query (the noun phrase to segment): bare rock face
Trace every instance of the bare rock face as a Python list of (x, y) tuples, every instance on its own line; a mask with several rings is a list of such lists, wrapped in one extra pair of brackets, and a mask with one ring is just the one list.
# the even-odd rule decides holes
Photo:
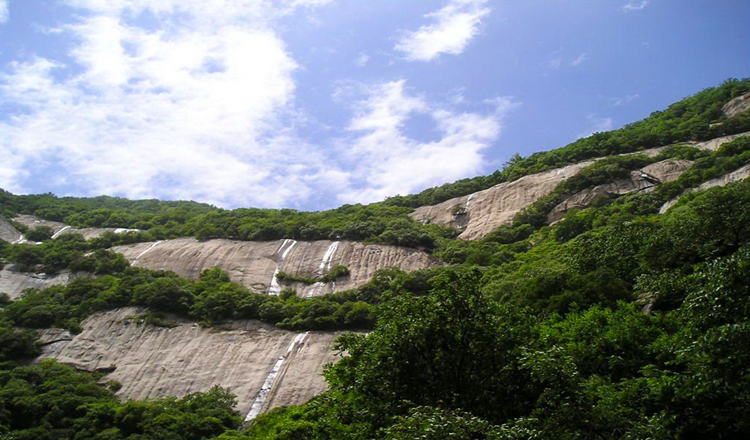
[(594, 161), (588, 161), (523, 177), (515, 181), (498, 184), (491, 188), (468, 195), (448, 200), (437, 205), (418, 207), (410, 216), (418, 221), (465, 229), (463, 233), (458, 237), (469, 240), (478, 239), (494, 230), (499, 226), (512, 220), (516, 213), (542, 197), (551, 193), (560, 182), (574, 175)]
[(664, 213), (677, 203), (682, 196), (688, 193), (707, 189), (719, 186), (725, 186), (730, 183), (737, 182), (750, 178), (750, 163), (732, 172), (705, 182), (698, 187), (688, 189), (679, 196), (675, 197), (660, 207), (659, 213), (662, 214)]
[(13, 220), (26, 226), (31, 229), (32, 229), (38, 226), (45, 226), (50, 227), (53, 231), (54, 234), (65, 228), (70, 227), (63, 223), (59, 222), (41, 219), (35, 216), (29, 215), (17, 215)]
[(659, 183), (664, 183), (674, 181), (694, 163), (692, 161), (680, 159), (668, 159), (651, 164), (643, 168), (641, 171), (646, 174), (658, 180)]
[(715, 151), (719, 149), (723, 144), (736, 140), (738, 138), (745, 136), (750, 136), (750, 132), (746, 132), (737, 134), (725, 136), (701, 142), (687, 143), (687, 144), (692, 146), (698, 148), (711, 151)]
[(28, 273), (16, 271), (13, 266), (9, 266), (0, 270), (0, 293), (7, 293), (11, 299), (18, 298), (25, 289), (34, 289), (41, 290), (55, 285), (66, 284), (74, 279), (75, 275), (65, 272), (55, 275)]
[[(295, 288), (301, 296), (315, 296), (356, 287), (368, 282), (377, 270), (389, 267), (396, 267), (410, 271), (441, 265), (438, 260), (423, 252), (407, 248), (382, 245), (366, 245), (358, 242), (342, 241), (338, 242), (324, 241), (305, 242), (290, 240), (255, 242), (218, 239), (201, 242), (193, 238), (182, 238), (160, 242), (154, 242), (115, 247), (113, 250), (122, 254), (135, 266), (158, 270), (171, 270), (183, 277), (197, 279), (203, 270), (218, 266), (229, 273), (231, 280), (259, 292), (277, 294), (285, 287)], [(280, 270), (290, 274), (312, 277), (321, 275), (335, 265), (343, 265), (349, 268), (350, 275), (329, 283), (318, 283), (306, 286), (300, 283), (284, 283), (275, 276)]]
[(0, 215), (0, 239), (9, 243), (14, 243), (20, 241), (22, 238), (22, 234), (11, 225), (4, 217)]
[(577, 193), (560, 203), (548, 214), (547, 221), (553, 223), (561, 220), (570, 209), (587, 207), (597, 197), (613, 195), (622, 195), (634, 192), (648, 191), (660, 184), (674, 180), (692, 165), (691, 161), (676, 159), (669, 159), (651, 164), (638, 171), (632, 171), (629, 178), (600, 185)]
[(304, 403), (327, 388), (321, 373), (326, 363), (335, 362), (338, 358), (331, 349), (339, 332), (312, 332), (300, 334), (283, 330), (255, 321), (234, 321), (220, 329), (202, 328), (193, 322), (183, 321), (173, 328), (164, 328), (134, 323), (127, 318), (140, 314), (144, 309), (130, 307), (95, 314), (83, 322), (83, 332), (74, 336), (59, 331), (41, 335), (46, 342), (40, 359), (51, 358), (87, 371), (114, 369), (103, 380), (116, 380), (123, 385), (117, 394), (126, 399), (142, 399), (184, 395), (199, 391), (206, 391), (216, 384), (225, 387), (238, 396), (237, 410), (244, 415), (254, 416), (274, 407)]
[(53, 238), (57, 238), (62, 235), (74, 233), (82, 235), (86, 240), (98, 237), (109, 231), (117, 234), (127, 232), (138, 231), (134, 229), (118, 228), (75, 228), (60, 222), (44, 220), (32, 215), (21, 215), (14, 218), (13, 220), (23, 224), (29, 228), (33, 228), (39, 226), (49, 226), (54, 232)]
[(728, 118), (729, 117), (735, 116), (746, 111), (750, 108), (750, 93), (746, 93), (746, 94), (736, 97), (731, 100), (721, 108)]

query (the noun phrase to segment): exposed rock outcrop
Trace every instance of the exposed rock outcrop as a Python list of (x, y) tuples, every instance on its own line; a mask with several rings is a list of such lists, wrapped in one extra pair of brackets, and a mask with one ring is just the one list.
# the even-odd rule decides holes
[(239, 397), (237, 408), (243, 416), (248, 414), (275, 366), (282, 361), (269, 387), (259, 413), (278, 406), (301, 404), (325, 390), (326, 385), (321, 373), (325, 364), (336, 361), (337, 357), (331, 349), (339, 332), (309, 332), (303, 339), (299, 334), (283, 330), (255, 321), (237, 321), (229, 323), (220, 330), (200, 327), (195, 323), (182, 320), (175, 328), (163, 328), (133, 323), (129, 318), (143, 311), (131, 307), (94, 314), (83, 322), (83, 332), (74, 336), (65, 333), (49, 331), (41, 336), (47, 341), (40, 359), (51, 358), (87, 371), (104, 370), (115, 367), (103, 380), (116, 380), (124, 386), (117, 393), (124, 398), (141, 399), (172, 396), (182, 396), (192, 392), (205, 391), (216, 385), (228, 388)]
[(701, 142), (690, 142), (685, 144), (698, 148), (711, 151), (715, 151), (719, 149), (723, 144), (733, 141), (740, 137), (746, 136), (750, 136), (750, 132), (746, 132), (737, 134), (725, 136)]
[(593, 162), (588, 161), (523, 177), (515, 181), (502, 183), (485, 190), (446, 201), (436, 205), (418, 207), (410, 216), (418, 221), (465, 229), (459, 237), (467, 240), (477, 239), (489, 233), (499, 226), (512, 220), (513, 216), (525, 207), (553, 191), (560, 182), (574, 175)]
[(723, 112), (725, 113), (727, 117), (732, 117), (744, 112), (750, 109), (750, 93), (746, 93), (746, 94), (736, 97), (731, 100), (722, 107)]
[(9, 243), (13, 243), (17, 242), (22, 239), (22, 234), (14, 227), (0, 214), (0, 239)]
[(632, 171), (629, 178), (603, 184), (577, 193), (560, 203), (548, 214), (547, 221), (551, 223), (561, 220), (570, 209), (587, 207), (597, 197), (628, 194), (633, 192), (648, 191), (661, 183), (672, 181), (676, 179), (692, 165), (691, 161), (676, 159), (668, 159), (647, 166), (640, 170)]
[[(423, 252), (407, 248), (383, 245), (369, 245), (347, 241), (334, 242), (325, 240), (309, 242), (286, 240), (255, 242), (218, 239), (201, 242), (193, 238), (182, 238), (160, 242), (141, 243), (112, 248), (122, 254), (135, 266), (158, 270), (171, 270), (183, 277), (197, 279), (203, 270), (217, 266), (228, 272), (232, 281), (242, 284), (256, 291), (277, 294), (279, 290), (285, 287), (295, 288), (301, 296), (315, 296), (356, 287), (368, 282), (377, 270), (388, 267), (398, 267), (407, 271), (411, 271), (441, 265), (438, 260)], [(350, 275), (329, 283), (318, 283), (306, 286), (300, 283), (279, 283), (276, 276), (279, 270), (295, 275), (314, 276), (319, 275), (336, 265), (343, 265), (349, 268)]]
[(672, 199), (661, 206), (659, 211), (660, 215), (664, 213), (677, 203), (682, 196), (688, 193), (707, 189), (719, 186), (725, 186), (730, 183), (737, 182), (750, 178), (750, 163), (732, 172), (705, 182), (698, 187), (688, 189), (679, 196)]
[(76, 275), (66, 272), (55, 275), (51, 275), (30, 273), (16, 271), (13, 266), (9, 266), (0, 270), (0, 293), (6, 293), (13, 299), (18, 298), (25, 289), (44, 289), (54, 285), (66, 284), (73, 279)]
[(32, 228), (39, 226), (49, 226), (54, 232), (53, 238), (57, 238), (62, 235), (74, 233), (81, 234), (86, 239), (96, 238), (108, 231), (119, 234), (131, 231), (138, 231), (134, 229), (118, 228), (75, 228), (60, 222), (46, 220), (30, 215), (21, 215), (14, 218), (13, 220)]

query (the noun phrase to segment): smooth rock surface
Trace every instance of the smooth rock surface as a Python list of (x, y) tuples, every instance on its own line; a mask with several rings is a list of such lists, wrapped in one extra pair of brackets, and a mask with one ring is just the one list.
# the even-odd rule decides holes
[(515, 181), (502, 183), (488, 189), (465, 196), (459, 197), (434, 205), (420, 207), (410, 214), (412, 218), (418, 221), (465, 229), (459, 238), (470, 240), (481, 238), (503, 224), (511, 221), (515, 214), (525, 207), (553, 191), (560, 182), (574, 175), (594, 161), (587, 161), (565, 167), (523, 177)]
[(750, 132), (746, 132), (737, 134), (725, 136), (701, 142), (689, 142), (685, 144), (698, 148), (711, 151), (715, 151), (719, 149), (724, 143), (730, 142), (740, 137), (746, 136), (750, 136)]
[(102, 370), (115, 367), (103, 380), (116, 380), (123, 385), (117, 395), (127, 399), (142, 399), (172, 396), (181, 396), (198, 391), (206, 391), (216, 384), (225, 387), (238, 396), (237, 408), (244, 417), (250, 409), (268, 376), (280, 357), (285, 356), (284, 366), (272, 383), (271, 390), (261, 412), (279, 406), (301, 404), (325, 390), (327, 386), (321, 374), (324, 365), (339, 359), (331, 349), (340, 332), (310, 332), (301, 344), (295, 345), (294, 356), (287, 355), (290, 345), (298, 337), (297, 333), (283, 330), (255, 321), (233, 321), (220, 329), (199, 327), (196, 323), (183, 321), (173, 328), (164, 328), (134, 323), (127, 318), (140, 314), (144, 309), (129, 307), (95, 314), (83, 322), (83, 332), (72, 337), (60, 331), (42, 335), (48, 341), (39, 359), (51, 358), (87, 371)]
[(23, 224), (29, 228), (33, 228), (37, 226), (46, 226), (51, 227), (55, 235), (52, 238), (56, 238), (62, 235), (74, 233), (80, 234), (86, 239), (97, 238), (106, 232), (123, 233), (136, 230), (121, 228), (75, 228), (60, 222), (45, 220), (32, 215), (21, 215), (14, 218), (13, 220)]
[(729, 117), (733, 117), (750, 109), (750, 93), (746, 93), (746, 94), (736, 97), (731, 100), (726, 104), (722, 108), (723, 112)]
[(750, 178), (750, 163), (732, 172), (716, 178), (706, 181), (696, 188), (690, 188), (686, 190), (680, 195), (670, 200), (661, 206), (659, 211), (660, 215), (664, 213), (677, 203), (682, 196), (691, 192), (703, 190), (719, 186), (725, 186), (730, 183), (737, 182)]
[(13, 243), (18, 241), (22, 238), (22, 234), (16, 229), (0, 214), (0, 239), (9, 243)]
[(631, 172), (630, 178), (603, 184), (577, 193), (557, 205), (547, 216), (548, 223), (553, 223), (562, 219), (569, 209), (582, 208), (588, 206), (596, 197), (612, 195), (622, 195), (634, 192), (650, 190), (659, 184), (675, 180), (692, 165), (692, 161), (677, 159), (668, 159), (647, 166), (640, 170)]
[(76, 275), (66, 272), (55, 275), (50, 275), (30, 273), (15, 271), (13, 264), (0, 270), (0, 293), (7, 293), (11, 299), (17, 298), (27, 289), (34, 289), (41, 290), (54, 285), (66, 284), (73, 279)]
[(438, 260), (423, 252), (407, 248), (383, 245), (366, 245), (358, 242), (340, 241), (333, 252), (329, 252), (335, 242), (325, 240), (309, 242), (294, 242), (293, 246), (283, 240), (255, 242), (218, 239), (201, 242), (193, 238), (182, 238), (160, 242), (141, 243), (116, 247), (111, 249), (124, 255), (133, 266), (159, 270), (170, 270), (185, 278), (197, 279), (203, 270), (217, 266), (228, 272), (232, 280), (258, 292), (269, 292), (277, 268), (294, 275), (315, 276), (336, 265), (343, 265), (349, 268), (351, 274), (334, 282), (306, 286), (299, 283), (281, 283), (281, 288), (294, 287), (300, 296), (316, 296), (336, 291), (341, 291), (359, 286), (370, 280), (377, 270), (389, 267), (396, 267), (410, 271), (441, 265)]

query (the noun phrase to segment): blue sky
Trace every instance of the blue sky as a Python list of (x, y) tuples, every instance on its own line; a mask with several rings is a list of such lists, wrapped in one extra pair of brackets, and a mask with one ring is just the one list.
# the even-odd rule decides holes
[(559, 147), (589, 133), (617, 128), (729, 77), (750, 77), (750, 2), (743, 0), (408, 0), (0, 0), (0, 187), (16, 193), (52, 192), (59, 195), (93, 196), (103, 194), (136, 198), (191, 199), (228, 207), (253, 206), (318, 210), (349, 203), (364, 203), (494, 171), (516, 152), (523, 155)]

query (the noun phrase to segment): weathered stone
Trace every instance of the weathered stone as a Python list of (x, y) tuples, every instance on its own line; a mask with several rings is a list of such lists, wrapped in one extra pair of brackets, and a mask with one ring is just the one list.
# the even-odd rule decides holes
[(574, 175), (593, 162), (588, 161), (523, 177), (515, 181), (502, 183), (491, 188), (468, 195), (452, 199), (436, 205), (419, 207), (411, 215), (414, 220), (465, 229), (459, 237), (467, 240), (477, 239), (489, 233), (502, 224), (510, 222), (516, 213), (542, 197), (552, 192), (559, 183)]
[(696, 188), (690, 188), (686, 190), (680, 195), (663, 204), (660, 208), (659, 213), (662, 214), (664, 213), (677, 203), (682, 196), (688, 193), (696, 191), (703, 190), (719, 186), (725, 186), (730, 183), (737, 182), (750, 178), (750, 163), (732, 172), (705, 182)]
[(123, 385), (117, 394), (124, 398), (141, 399), (185, 395), (192, 392), (206, 391), (216, 384), (226, 388), (238, 396), (237, 408), (243, 416), (247, 414), (271, 371), (281, 356), (285, 356), (284, 365), (273, 382), (262, 411), (279, 406), (301, 404), (325, 390), (327, 385), (321, 375), (324, 364), (338, 360), (331, 348), (340, 332), (310, 332), (301, 344), (296, 345), (291, 356), (286, 353), (298, 334), (252, 320), (231, 322), (219, 329), (200, 327), (197, 323), (181, 320), (175, 328), (165, 328), (133, 323), (129, 318), (141, 313), (144, 309), (130, 307), (95, 314), (82, 322), (83, 332), (71, 338), (60, 332), (47, 335), (47, 339), (52, 342), (42, 347), (43, 353), (40, 359), (51, 358), (87, 371), (114, 369), (103, 380), (117, 380)]
[(269, 292), (278, 268), (289, 274), (309, 276), (320, 275), (332, 266), (343, 265), (349, 268), (350, 275), (329, 283), (319, 283), (307, 286), (297, 283), (280, 283), (282, 288), (287, 287), (295, 288), (301, 296), (314, 296), (356, 287), (368, 282), (377, 270), (389, 267), (398, 267), (409, 272), (442, 264), (438, 260), (423, 252), (408, 248), (383, 245), (367, 245), (356, 242), (344, 241), (338, 242), (333, 253), (329, 252), (335, 242), (328, 241), (296, 242), (279, 240), (263, 242), (254, 242), (219, 239), (201, 242), (193, 238), (181, 238), (159, 242), (142, 243), (112, 248), (122, 254), (136, 267), (143, 267), (156, 270), (171, 270), (183, 277), (197, 279), (203, 270), (217, 266), (228, 272), (232, 281), (239, 283), (259, 292)]
[(9, 243), (13, 243), (18, 241), (22, 239), (22, 234), (9, 223), (4, 217), (0, 215), (0, 239)]
[(675, 180), (692, 165), (691, 161), (676, 159), (668, 159), (647, 166), (640, 170), (631, 172), (630, 177), (601, 185), (581, 191), (568, 198), (559, 204), (548, 213), (547, 222), (552, 223), (561, 220), (570, 209), (587, 207), (596, 197), (615, 195), (623, 195), (633, 192), (648, 191), (659, 184)]
[(733, 141), (740, 137), (746, 136), (750, 136), (750, 131), (742, 133), (716, 138), (707, 141), (699, 142), (690, 142), (685, 144), (704, 150), (714, 151), (718, 150), (723, 144)]
[(727, 117), (732, 117), (744, 112), (750, 109), (750, 93), (746, 93), (746, 94), (736, 97), (731, 100), (722, 107), (723, 112), (725, 113)]
[(44, 289), (54, 285), (67, 284), (76, 276), (70, 273), (65, 272), (55, 275), (37, 274), (33, 273), (19, 272), (11, 265), (0, 270), (0, 293), (6, 293), (13, 299), (18, 298), (25, 289)]

